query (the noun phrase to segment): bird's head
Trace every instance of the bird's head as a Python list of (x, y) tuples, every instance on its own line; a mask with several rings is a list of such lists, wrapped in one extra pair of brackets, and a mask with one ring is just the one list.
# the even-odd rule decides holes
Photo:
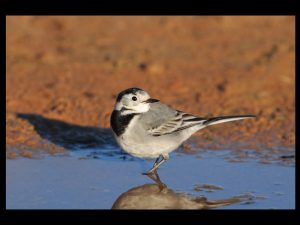
[(155, 99), (154, 98), (153, 100), (147, 92), (139, 88), (130, 88), (125, 90), (124, 90), (118, 94), (116, 101), (115, 108), (115, 110), (121, 111), (121, 115), (124, 115), (136, 113), (143, 113), (147, 112), (150, 108), (150, 104), (156, 102), (160, 101)]

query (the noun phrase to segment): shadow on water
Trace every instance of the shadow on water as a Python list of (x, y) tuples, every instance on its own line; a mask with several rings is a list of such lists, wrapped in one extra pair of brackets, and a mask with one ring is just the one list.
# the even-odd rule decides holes
[[(17, 117), (26, 120), (34, 126), (34, 128), (41, 138), (45, 139), (59, 146), (63, 147), (68, 150), (72, 151), (76, 150), (95, 149), (98, 155), (104, 154), (106, 156), (111, 156), (120, 157), (124, 159), (130, 158), (130, 156), (121, 150), (118, 146), (116, 142), (110, 129), (106, 128), (101, 128), (89, 126), (83, 126), (72, 124), (57, 120), (45, 118), (45, 117), (35, 114), (29, 114), (17, 113)], [(104, 146), (112, 146), (109, 151), (100, 151), (106, 147)]]
[(207, 209), (216, 208), (239, 203), (246, 202), (252, 200), (253, 196), (246, 195), (230, 197), (231, 198), (216, 200), (208, 200), (205, 196), (196, 197), (183, 193), (178, 193), (171, 189), (165, 184), (161, 181), (158, 174), (146, 175), (156, 183), (146, 184), (132, 188), (125, 192), (121, 194), (113, 204), (112, 209)]

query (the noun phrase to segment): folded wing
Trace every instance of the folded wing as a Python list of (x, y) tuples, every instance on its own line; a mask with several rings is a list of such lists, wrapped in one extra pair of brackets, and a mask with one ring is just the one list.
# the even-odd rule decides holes
[(142, 125), (149, 135), (158, 136), (166, 135), (180, 131), (195, 126), (199, 126), (199, 130), (205, 127), (221, 123), (251, 118), (256, 117), (253, 115), (243, 115), (227, 116), (223, 116), (208, 118), (203, 118), (192, 115), (181, 111), (175, 110), (159, 102), (151, 104), (151, 109), (145, 114), (141, 115), (140, 120), (142, 120)]

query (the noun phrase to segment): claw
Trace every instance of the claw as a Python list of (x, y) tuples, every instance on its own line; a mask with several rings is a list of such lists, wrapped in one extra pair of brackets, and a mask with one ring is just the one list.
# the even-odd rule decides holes
[[(149, 175), (155, 173), (159, 166), (169, 159), (169, 155), (167, 154), (165, 155), (160, 155), (156, 160), (153, 166), (150, 170), (145, 173), (142, 174), (144, 175)], [(160, 162), (159, 160), (161, 156), (162, 158), (162, 159)]]

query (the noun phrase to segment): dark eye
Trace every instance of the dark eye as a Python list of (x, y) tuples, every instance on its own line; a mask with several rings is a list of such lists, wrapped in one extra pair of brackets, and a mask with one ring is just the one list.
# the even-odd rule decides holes
[(136, 101), (137, 99), (136, 95), (135, 97), (134, 95), (132, 98), (133, 101)]

